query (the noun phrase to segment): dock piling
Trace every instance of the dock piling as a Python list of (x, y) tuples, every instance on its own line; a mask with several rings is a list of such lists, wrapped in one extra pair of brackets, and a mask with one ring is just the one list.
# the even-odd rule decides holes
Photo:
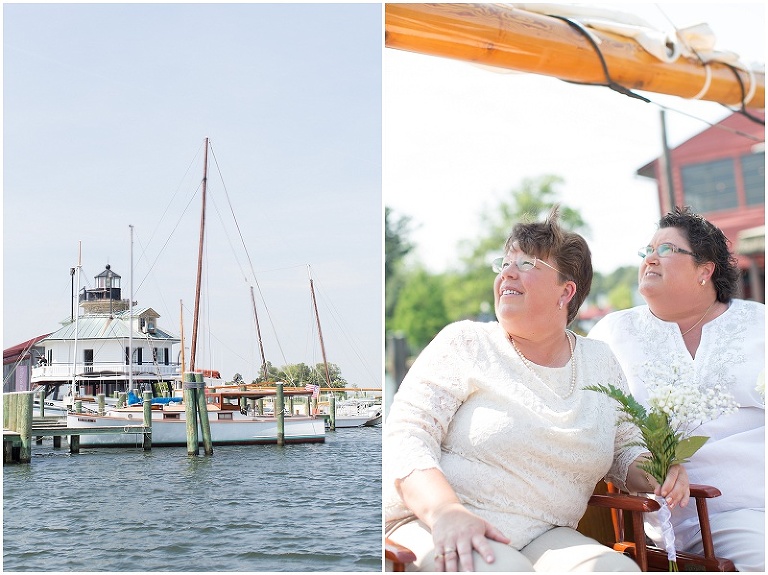
[(11, 462), (29, 463), (31, 459), (32, 447), (32, 429), (34, 393), (29, 391), (23, 392), (13, 392), (3, 394), (3, 427), (13, 433), (13, 440), (10, 436), (7, 444), (4, 435), (4, 461)]
[(285, 421), (284, 406), (283, 383), (279, 381), (276, 385), (276, 394), (274, 410), (275, 416), (277, 420), (277, 445), (283, 446), (285, 441)]
[(196, 381), (200, 387), (196, 390), (197, 396), (197, 407), (204, 447), (204, 451), (206, 455), (213, 455), (213, 450), (210, 423), (207, 410), (207, 400), (205, 394), (205, 388), (204, 375), (201, 373), (195, 374)]
[(183, 401), (185, 406), (186, 428), (187, 445), (188, 455), (198, 455), (199, 449), (197, 422), (197, 410), (196, 405), (197, 399), (196, 395), (197, 387), (193, 373), (185, 373), (183, 377), (184, 381), (183, 386)]
[(151, 406), (152, 392), (148, 391), (143, 391), (143, 424), (145, 428), (143, 435), (143, 450), (147, 451), (151, 450), (152, 438), (151, 421), (152, 423)]

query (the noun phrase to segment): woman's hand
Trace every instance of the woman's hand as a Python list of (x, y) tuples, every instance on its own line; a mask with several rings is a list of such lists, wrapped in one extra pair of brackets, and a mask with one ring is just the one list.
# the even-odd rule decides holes
[(662, 485), (659, 485), (656, 479), (640, 468), (639, 465), (647, 462), (647, 457), (651, 454), (644, 454), (636, 459), (628, 474), (626, 485), (630, 491), (648, 493), (650, 488), (654, 494), (664, 497), (670, 509), (677, 506), (684, 507), (688, 505), (690, 494), (689, 478), (685, 469), (681, 464), (672, 465)]
[(681, 507), (686, 507), (690, 497), (690, 484), (687, 472), (682, 465), (676, 464), (671, 467), (664, 482), (660, 487), (656, 487), (655, 493), (665, 498), (670, 509), (673, 509), (677, 504)]
[(425, 524), (433, 535), (436, 571), (474, 571), (473, 550), (476, 550), (487, 563), (492, 563), (495, 559), (488, 538), (506, 544), (510, 542), (500, 531), (464, 507), (441, 471), (436, 468), (413, 471), (408, 477), (395, 483), (405, 503)]
[(476, 550), (487, 563), (492, 563), (495, 559), (492, 549), (487, 540), (491, 539), (505, 544), (509, 543), (509, 539), (504, 536), (501, 532), (486, 521), (471, 512), (458, 502), (444, 504), (431, 514), (431, 528), (435, 549), (435, 571), (474, 571), (473, 550)]

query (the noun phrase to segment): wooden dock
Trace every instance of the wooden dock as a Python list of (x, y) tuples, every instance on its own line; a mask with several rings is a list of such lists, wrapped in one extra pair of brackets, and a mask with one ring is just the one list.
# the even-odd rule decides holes
[[(31, 437), (35, 438), (35, 443), (41, 445), (44, 437), (52, 437), (54, 449), (62, 446), (61, 437), (69, 436), (70, 453), (79, 453), (79, 437), (84, 429), (73, 427), (67, 427), (66, 420), (48, 417), (42, 418), (34, 417), (31, 429)], [(22, 458), (21, 451), (23, 440), (22, 434), (17, 431), (3, 429), (3, 443), (4, 463), (12, 463), (25, 462)], [(151, 426), (137, 425), (119, 427), (109, 426), (87, 428), (88, 435), (114, 434), (119, 433), (147, 435), (151, 438)]]
[(114, 427), (110, 426), (81, 428), (67, 426), (66, 418), (48, 417), (32, 417), (33, 398), (31, 392), (16, 392), (3, 395), (3, 463), (27, 463), (31, 462), (32, 438), (36, 438), (36, 443), (41, 445), (43, 437), (53, 437), (54, 447), (61, 447), (61, 437), (69, 436), (70, 453), (79, 453), (80, 435), (85, 431), (90, 435), (125, 433), (143, 435), (143, 450), (150, 450), (152, 429), (151, 424), (150, 402), (146, 400), (143, 424)]

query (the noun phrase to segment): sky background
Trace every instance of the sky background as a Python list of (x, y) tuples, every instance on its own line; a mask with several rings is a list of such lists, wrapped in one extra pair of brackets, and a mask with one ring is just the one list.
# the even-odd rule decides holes
[(314, 279), (328, 360), (339, 365), (347, 381), (360, 387), (381, 387), (382, 336), (381, 68), (382, 8), (377, 4), (3, 4), (3, 348), (56, 330), (71, 313), (71, 268), (75, 266), (82, 241), (82, 287), (93, 287), (94, 278), (108, 263), (122, 278), (123, 298), (130, 296), (131, 238), (129, 225), (133, 225), (134, 300), (159, 312), (158, 326), (179, 336), (182, 301), (187, 349), (190, 341), (199, 231), (203, 141), (211, 138), (205, 292), (197, 366), (218, 369), (229, 380), (238, 371), (249, 381), (256, 376), (260, 362), (250, 290), (254, 286), (266, 356), (273, 364), (322, 362), (311, 304), (308, 265)]
[[(494, 207), (525, 179), (551, 174), (562, 176), (559, 199), (565, 204), (579, 210), (592, 231), (585, 235), (592, 249), (594, 268), (605, 274), (625, 265), (638, 265), (637, 249), (649, 241), (660, 215), (655, 181), (635, 175), (638, 169), (662, 155), (660, 107), (624, 96), (604, 87), (578, 86), (545, 76), (493, 71), (469, 63), (387, 48), (384, 52), (384, 202), (399, 215), (411, 216), (414, 230), (412, 238), (419, 247), (414, 255), (433, 272), (445, 271), (458, 263), (458, 241), (477, 237), (481, 210)], [(623, 4), (610, 6), (638, 15), (658, 29), (671, 31), (704, 22), (709, 24), (717, 39), (716, 49), (738, 53), (744, 63), (765, 62), (765, 7), (764, 3), (710, 4), (687, 3)], [(675, 147), (709, 127), (703, 120), (715, 123), (732, 113), (720, 104), (646, 93), (654, 102), (673, 108), (666, 113), (669, 146)]]

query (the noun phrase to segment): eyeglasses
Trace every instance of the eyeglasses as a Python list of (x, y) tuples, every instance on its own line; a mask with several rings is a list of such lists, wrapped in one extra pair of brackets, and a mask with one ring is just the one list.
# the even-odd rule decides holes
[(638, 251), (639, 256), (644, 259), (655, 251), (661, 259), (674, 253), (680, 253), (696, 257), (694, 253), (678, 247), (670, 243), (663, 243), (658, 245), (655, 249), (651, 246), (646, 246)]
[[(520, 272), (526, 272), (536, 267), (536, 263), (540, 262), (541, 263), (559, 273), (562, 274), (558, 269), (544, 261), (534, 256), (531, 262), (531, 256), (523, 255), (516, 259), (514, 262)], [(506, 270), (513, 262), (500, 257), (493, 260), (492, 265), (492, 270), (497, 274)]]

